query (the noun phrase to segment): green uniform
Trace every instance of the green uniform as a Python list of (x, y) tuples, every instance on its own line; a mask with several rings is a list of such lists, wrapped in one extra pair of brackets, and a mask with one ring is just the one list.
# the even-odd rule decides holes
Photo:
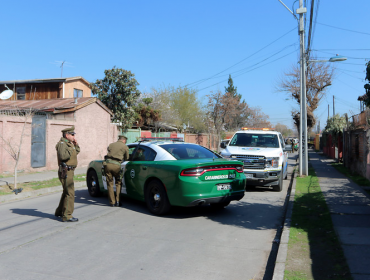
[[(108, 193), (109, 203), (112, 205), (119, 203), (122, 183), (121, 170), (121, 163), (129, 159), (129, 151), (127, 146), (120, 140), (110, 144), (107, 149), (108, 151), (104, 165), (104, 169), (106, 177)], [(113, 182), (113, 178), (115, 179), (116, 191), (116, 197), (114, 194)]]
[(77, 144), (76, 146), (67, 139), (62, 137), (56, 145), (57, 156), (58, 160), (58, 166), (63, 162), (69, 167), (67, 173), (67, 178), (61, 178), (61, 173), (59, 169), (58, 173), (59, 179), (62, 184), (63, 188), (63, 192), (60, 201), (59, 205), (55, 212), (55, 216), (61, 216), (63, 221), (68, 220), (72, 218), (72, 214), (74, 210), (74, 202), (75, 194), (73, 176), (74, 178), (74, 170), (77, 165), (77, 155), (80, 151), (80, 148)]

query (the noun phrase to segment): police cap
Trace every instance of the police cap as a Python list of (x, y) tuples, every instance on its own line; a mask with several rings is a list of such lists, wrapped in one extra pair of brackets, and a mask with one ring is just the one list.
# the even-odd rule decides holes
[(119, 140), (126, 139), (127, 141), (128, 138), (124, 135), (119, 135), (118, 138)]
[(73, 125), (72, 127), (63, 129), (62, 132), (63, 133), (67, 133), (73, 135), (77, 134), (74, 132), (75, 128)]

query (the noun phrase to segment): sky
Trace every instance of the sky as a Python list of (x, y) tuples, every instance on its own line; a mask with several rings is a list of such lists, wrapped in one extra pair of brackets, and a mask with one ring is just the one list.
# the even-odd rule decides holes
[[(207, 95), (218, 90), (224, 92), (230, 74), (238, 92), (250, 107), (258, 107), (269, 117), (272, 124), (282, 123), (293, 129), (291, 111), (299, 109), (299, 105), (286, 94), (276, 90), (279, 81), (299, 60), (299, 38), (296, 19), (278, 0), (262, 1), (230, 0), (162, 0), (152, 1), (148, 0), (62, 1), (14, 1), (2, 1), (0, 23), (2, 34), (0, 65), (0, 81), (12, 80), (56, 78), (61, 76), (61, 61), (66, 61), (63, 68), (63, 77), (82, 76), (91, 83), (104, 77), (104, 70), (116, 67), (131, 71), (139, 83), (139, 90), (144, 93), (165, 86), (185, 86), (198, 91), (199, 102), (205, 102)], [(333, 95), (335, 113), (353, 115), (360, 113), (360, 104), (357, 97), (364, 94), (365, 63), (370, 59), (370, 36), (368, 15), (370, 0), (331, 0), (323, 1), (315, 0), (313, 31), (311, 48), (318, 59), (328, 59), (337, 54), (347, 57), (347, 61), (334, 63), (336, 72), (333, 82), (315, 113), (321, 128), (325, 127), (328, 115), (333, 116)], [(299, 7), (299, 1), (283, 0), (293, 12)], [(309, 30), (306, 23), (306, 36)], [(308, 7), (312, 1), (307, 1)]]

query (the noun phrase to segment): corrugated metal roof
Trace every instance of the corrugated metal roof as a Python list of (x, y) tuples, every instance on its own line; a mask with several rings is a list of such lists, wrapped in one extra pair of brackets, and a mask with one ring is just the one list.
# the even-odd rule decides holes
[(38, 100), (27, 100), (5, 101), (7, 100), (0, 101), (0, 110), (10, 110), (29, 109), (31, 108), (39, 111), (52, 112), (55, 114), (68, 112), (72, 112), (94, 103), (97, 103), (110, 114), (113, 115), (113, 114), (100, 100), (95, 97), (82, 97), (80, 98), (46, 99)]

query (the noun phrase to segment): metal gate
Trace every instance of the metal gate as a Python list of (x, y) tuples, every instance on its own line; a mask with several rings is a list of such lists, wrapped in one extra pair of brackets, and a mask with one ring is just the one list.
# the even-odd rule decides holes
[(32, 126), (31, 149), (31, 168), (44, 167), (46, 164), (46, 115), (34, 115), (32, 119)]

